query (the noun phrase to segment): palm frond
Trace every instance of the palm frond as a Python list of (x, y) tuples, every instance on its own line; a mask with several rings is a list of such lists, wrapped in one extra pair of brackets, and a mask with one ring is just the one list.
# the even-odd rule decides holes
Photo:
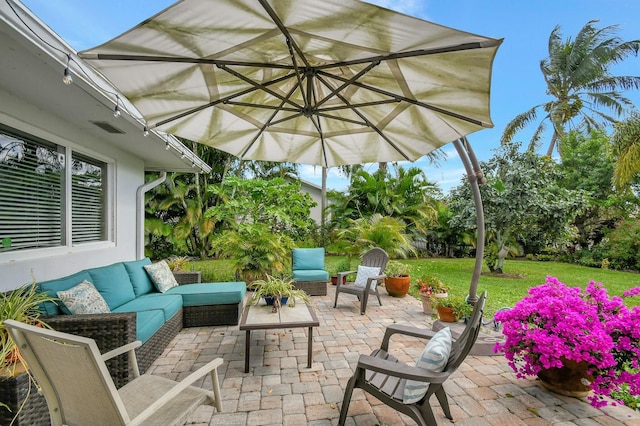
[(544, 105), (537, 105), (527, 111), (519, 114), (512, 120), (507, 124), (503, 133), (500, 141), (503, 145), (512, 141), (513, 138), (516, 133), (526, 127), (528, 124), (537, 119), (537, 109)]

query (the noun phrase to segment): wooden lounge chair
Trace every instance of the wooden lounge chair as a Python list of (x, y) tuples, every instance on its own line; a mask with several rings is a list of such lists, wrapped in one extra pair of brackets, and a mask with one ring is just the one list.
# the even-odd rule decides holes
[[(389, 354), (389, 341), (392, 335), (399, 334), (429, 339), (435, 335), (434, 331), (402, 325), (393, 325), (387, 328), (380, 348), (372, 352), (370, 356), (361, 355), (358, 362), (355, 373), (349, 381), (346, 388), (338, 424), (344, 426), (352, 394), (354, 388), (360, 388), (369, 393), (385, 404), (409, 416), (422, 426), (433, 426), (437, 424), (429, 402), (431, 395), (435, 394), (447, 418), (453, 421), (443, 384), (447, 379), (462, 363), (475, 343), (479, 333), (486, 296), (486, 290), (480, 297), (475, 306), (470, 320), (457, 340), (453, 342), (450, 354), (443, 371), (439, 372), (430, 371), (426, 369), (405, 364)], [(411, 404), (404, 404), (403, 399), (406, 380), (410, 380), (428, 383), (428, 387), (424, 396), (416, 402)]]
[[(141, 342), (134, 342), (102, 355), (93, 339), (82, 337), (41, 328), (6, 319), (5, 325), (18, 347), (36, 381), (41, 388), (48, 405), (52, 425), (183, 425), (190, 413), (208, 400), (215, 405), (217, 411), (221, 412), (221, 402), (217, 371), (223, 360), (218, 357), (179, 382), (148, 374), (140, 375), (135, 360), (135, 349)], [(105, 360), (127, 352), (134, 367), (134, 379), (120, 389), (116, 388), (105, 364)], [(189, 385), (208, 374), (212, 376), (213, 392)]]
[[(359, 286), (356, 282), (349, 282), (344, 283), (343, 277), (351, 274), (358, 273), (358, 271), (346, 271), (338, 273), (337, 285), (335, 295), (334, 308), (337, 308), (338, 297), (340, 293), (346, 293), (356, 295), (360, 301), (360, 313), (365, 314), (369, 295), (374, 294), (377, 298), (381, 306), (381, 302), (378, 290), (378, 286), (386, 276), (384, 273), (389, 257), (385, 251), (379, 248), (372, 248), (363, 255), (360, 266), (369, 267), (374, 267), (379, 268), (379, 274), (375, 276), (369, 276), (363, 286)], [(356, 281), (358, 277), (356, 274)]]

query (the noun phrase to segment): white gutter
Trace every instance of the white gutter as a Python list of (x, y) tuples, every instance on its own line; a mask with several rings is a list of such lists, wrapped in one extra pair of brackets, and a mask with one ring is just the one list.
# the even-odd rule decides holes
[(147, 183), (137, 188), (136, 195), (136, 255), (137, 260), (144, 258), (144, 221), (145, 217), (144, 200), (145, 193), (150, 190), (163, 183), (166, 179), (167, 173), (162, 171), (157, 179)]

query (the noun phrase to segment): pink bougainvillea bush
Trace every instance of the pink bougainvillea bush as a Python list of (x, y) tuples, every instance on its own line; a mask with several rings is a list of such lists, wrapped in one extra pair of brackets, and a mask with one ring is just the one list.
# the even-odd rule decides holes
[[(591, 281), (584, 291), (577, 287), (569, 287), (550, 275), (544, 284), (530, 289), (529, 295), (517, 303), (512, 309), (496, 313), (496, 320), (503, 324), (504, 343), (498, 343), (493, 350), (504, 354), (518, 378), (537, 375), (540, 370), (552, 367), (562, 367), (564, 359), (587, 362), (590, 366), (588, 372), (594, 379), (589, 383), (593, 393), (589, 398), (592, 405), (598, 407), (607, 405), (606, 399), (624, 383), (630, 395), (640, 395), (640, 307), (628, 308), (620, 297), (608, 295), (602, 284)], [(624, 298), (640, 295), (640, 286), (624, 292)]]

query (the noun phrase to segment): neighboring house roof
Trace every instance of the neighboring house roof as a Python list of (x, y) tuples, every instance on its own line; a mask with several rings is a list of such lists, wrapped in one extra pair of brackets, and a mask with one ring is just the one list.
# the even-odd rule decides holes
[[(201, 170), (207, 173), (212, 169), (173, 136), (152, 132), (146, 138), (143, 134), (144, 124), (139, 113), (103, 78), (93, 69), (76, 56), (76, 51), (23, 5), (13, 0), (0, 1), (0, 55), (2, 59), (0, 66), (0, 91), (7, 93), (11, 96), (2, 95), (9, 103), (12, 96), (25, 101), (34, 106), (33, 114), (37, 115), (42, 110), (50, 113), (105, 142), (142, 159), (146, 171), (173, 171), (192, 172)], [(68, 62), (73, 81), (71, 85), (65, 85), (62, 80), (65, 68)], [(121, 111), (121, 117), (113, 117), (117, 102)], [(15, 117), (29, 123), (29, 117)], [(74, 143), (82, 144), (81, 136)], [(168, 143), (171, 149), (164, 149)]]

